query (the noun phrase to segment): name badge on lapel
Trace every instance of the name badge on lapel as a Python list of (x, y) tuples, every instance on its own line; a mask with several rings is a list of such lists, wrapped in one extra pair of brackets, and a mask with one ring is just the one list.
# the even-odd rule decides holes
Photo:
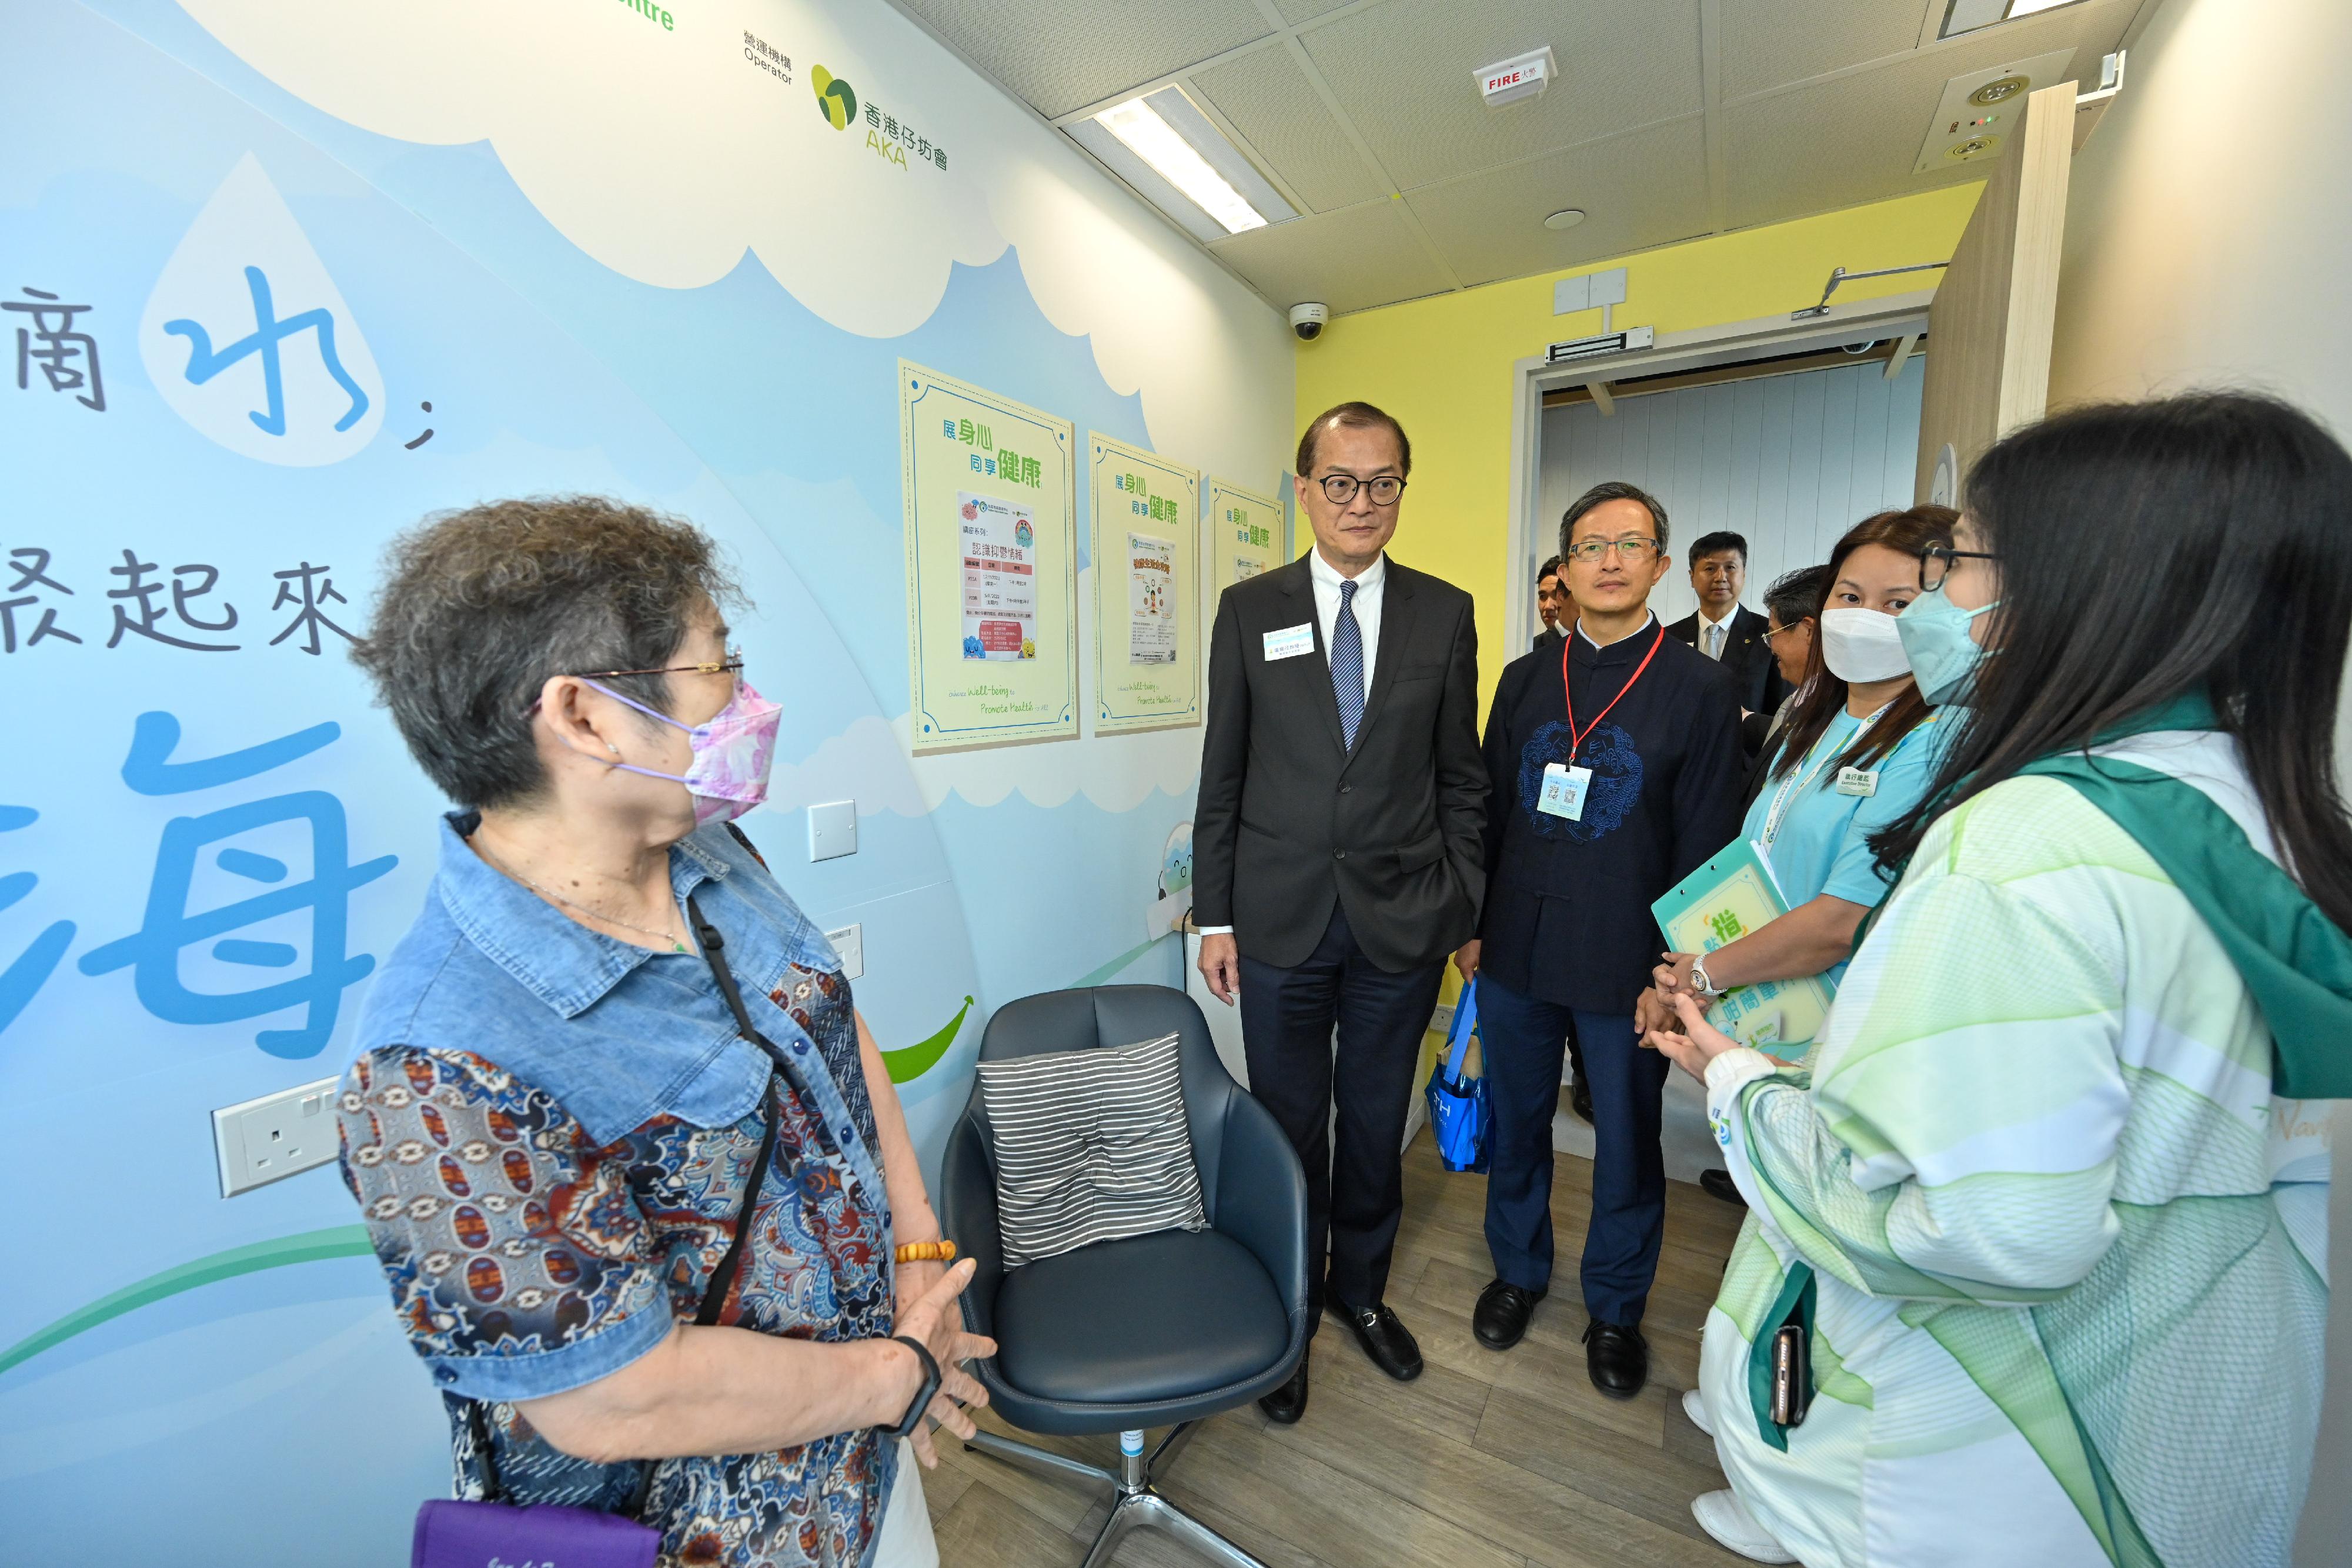
[(1858, 797), (1874, 797), (1877, 788), (1879, 775), (1877, 769), (1865, 769), (1851, 767), (1844, 767), (1840, 769), (1836, 781), (1836, 791), (1842, 795)]
[(1571, 821), (1580, 821), (1592, 775), (1589, 768), (1567, 766), (1556, 762), (1547, 765), (1537, 806), (1538, 810)]
[(1311, 622), (1288, 628), (1265, 632), (1263, 637), (1264, 659), (1270, 662), (1307, 654), (1313, 652), (1315, 644), (1314, 626)]

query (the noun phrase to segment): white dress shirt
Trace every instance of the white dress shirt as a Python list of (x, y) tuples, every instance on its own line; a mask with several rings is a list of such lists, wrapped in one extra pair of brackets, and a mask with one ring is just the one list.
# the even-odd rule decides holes
[(1730, 622), (1736, 616), (1739, 608), (1736, 601), (1726, 612), (1721, 620), (1711, 619), (1702, 605), (1698, 611), (1698, 651), (1711, 659), (1719, 661), (1727, 640)]
[[(1377, 654), (1385, 576), (1384, 553), (1353, 580), (1358, 585), (1351, 606), (1361, 637), (1365, 694), (1369, 701)], [(1348, 580), (1324, 559), (1318, 549), (1309, 548), (1308, 563), (1323, 649), (1328, 661), (1341, 601), (1340, 583)], [(1232, 933), (1232, 926), (1200, 926), (1195, 933), (1202, 936)]]
[[(1365, 694), (1369, 699), (1378, 650), (1385, 574), (1384, 553), (1352, 580), (1358, 584), (1351, 606), (1361, 634)], [(1341, 601), (1341, 584), (1347, 580), (1326, 561), (1318, 549), (1309, 549), (1308, 561), (1323, 647), (1328, 659)]]

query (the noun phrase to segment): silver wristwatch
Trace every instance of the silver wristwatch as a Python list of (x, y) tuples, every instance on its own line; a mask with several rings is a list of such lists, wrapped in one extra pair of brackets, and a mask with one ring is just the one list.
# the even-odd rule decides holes
[(1695, 957), (1691, 968), (1690, 976), (1692, 984), (1696, 990), (1703, 996), (1711, 997), (1722, 995), (1720, 989), (1712, 983), (1706, 970), (1703, 957)]

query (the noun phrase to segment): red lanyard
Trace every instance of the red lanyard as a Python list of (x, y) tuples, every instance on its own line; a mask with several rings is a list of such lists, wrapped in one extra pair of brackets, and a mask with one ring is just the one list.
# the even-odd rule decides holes
[(1571, 746), (1568, 762), (1573, 766), (1581, 744), (1639, 680), (1663, 643), (1665, 633), (1662, 624), (1651, 648), (1621, 690), (1581, 733), (1577, 730), (1574, 718), (1572, 695), (1569, 690), (1570, 654), (1575, 637), (1581, 634), (1580, 630), (1574, 628), (1563, 644), (1562, 664), (1563, 694), (1567, 704), (1568, 722), (1571, 737)]

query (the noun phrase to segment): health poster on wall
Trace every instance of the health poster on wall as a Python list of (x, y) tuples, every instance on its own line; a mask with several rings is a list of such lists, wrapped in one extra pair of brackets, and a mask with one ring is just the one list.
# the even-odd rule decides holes
[(1204, 534), (1216, 592), (1282, 564), (1287, 557), (1282, 507), (1276, 499), (1219, 478), (1211, 479)]
[(962, 528), (963, 659), (1004, 661), (1033, 660), (1036, 657), (1036, 553), (1034, 513), (1030, 507), (979, 493), (960, 491), (958, 513)]
[(1096, 732), (1105, 733), (1197, 724), (1201, 716), (1198, 546), (1199, 472), (1091, 431), (1088, 439), (1096, 624)]
[(1078, 733), (1074, 431), (1072, 423), (979, 387), (903, 360), (898, 361), (912, 741), (916, 752), (1073, 737)]

